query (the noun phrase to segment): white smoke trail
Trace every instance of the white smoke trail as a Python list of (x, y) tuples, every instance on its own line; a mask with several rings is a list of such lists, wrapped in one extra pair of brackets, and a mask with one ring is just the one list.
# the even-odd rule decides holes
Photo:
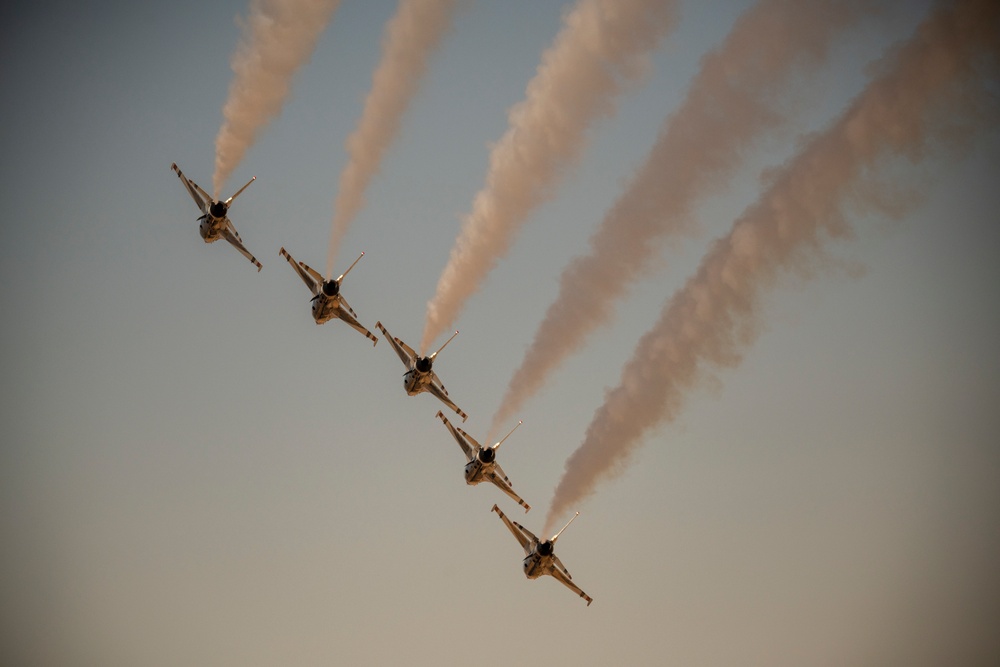
[(224, 121), (216, 140), (216, 156), (213, 180), (214, 194), (217, 199), (223, 185), (241, 161), (264, 125), (280, 113), (296, 72), (309, 59), (320, 36), (339, 4), (340, 0), (252, 0), (248, 18), (240, 22), (243, 34), (231, 61), (234, 76), (223, 111)]
[(629, 285), (646, 274), (665, 239), (690, 231), (692, 206), (700, 199), (724, 187), (741, 163), (744, 150), (755, 138), (785, 120), (775, 108), (776, 96), (792, 75), (821, 65), (830, 42), (842, 31), (876, 7), (869, 2), (835, 0), (762, 0), (739, 19), (722, 45), (704, 58), (683, 104), (665, 120), (657, 140), (640, 169), (609, 211), (590, 240), (590, 253), (573, 260), (562, 272), (559, 295), (549, 308), (519, 368), (515, 371), (493, 420), (491, 432), (511, 418), (539, 390), (556, 367), (585, 343), (589, 334), (612, 318), (614, 303), (624, 295)]
[(395, 16), (387, 24), (383, 38), (381, 61), (373, 76), (372, 88), (366, 100), (359, 125), (346, 143), (350, 159), (340, 176), (326, 266), (326, 277), (330, 279), (341, 240), (364, 203), (364, 194), (371, 180), (377, 172), (383, 155), (397, 134), (401, 119), (418, 87), (427, 67), (427, 61), (451, 26), (451, 16), (459, 0), (400, 0)]
[(863, 178), (878, 159), (897, 154), (917, 161), (932, 144), (964, 139), (988, 118), (995, 123), (996, 113), (983, 114), (988, 104), (996, 105), (994, 85), (1000, 70), (1000, 4), (992, 0), (970, 0), (935, 9), (912, 38), (880, 63), (880, 73), (829, 129), (814, 138), (796, 157), (777, 172), (769, 189), (736, 220), (730, 233), (715, 243), (685, 286), (666, 304), (656, 325), (643, 337), (623, 370), (619, 386), (607, 394), (604, 404), (595, 412), (582, 443), (568, 459), (548, 512), (545, 532), (569, 509), (594, 492), (597, 483), (622, 471), (647, 430), (678, 415), (684, 393), (705, 376), (704, 364), (734, 368), (757, 335), (758, 300), (782, 269), (807, 269), (827, 239), (847, 237), (851, 232), (841, 210), (857, 189), (863, 190)]
[(508, 250), (513, 237), (532, 209), (554, 194), (554, 186), (565, 167), (577, 160), (585, 145), (587, 129), (595, 119), (613, 114), (615, 97), (645, 73), (649, 53), (656, 48), (669, 29), (673, 28), (675, 0), (582, 0), (563, 18), (563, 26), (552, 45), (543, 55), (538, 71), (527, 87), (525, 100), (510, 110), (508, 130), (492, 151), (486, 185), (477, 195), (438, 283), (436, 294), (428, 305), (421, 350), (424, 354), (432, 341), (453, 323), (466, 300), (477, 291), (484, 278)]

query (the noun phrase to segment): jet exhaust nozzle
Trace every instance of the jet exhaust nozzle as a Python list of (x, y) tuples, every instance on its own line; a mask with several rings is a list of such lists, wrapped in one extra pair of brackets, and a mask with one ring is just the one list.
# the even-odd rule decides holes
[(227, 212), (228, 208), (224, 203), (220, 202), (213, 202), (210, 206), (210, 211), (212, 216), (216, 218), (221, 218), (225, 216)]
[(418, 357), (415, 364), (415, 368), (422, 373), (426, 373), (430, 371), (432, 367), (432, 360), (428, 357)]
[(479, 459), (484, 463), (492, 463), (495, 459), (495, 451), (491, 447), (487, 447), (481, 449), (479, 453)]
[(322, 290), (325, 295), (329, 297), (333, 297), (338, 295), (340, 287), (338, 282), (334, 280), (326, 281), (323, 284)]

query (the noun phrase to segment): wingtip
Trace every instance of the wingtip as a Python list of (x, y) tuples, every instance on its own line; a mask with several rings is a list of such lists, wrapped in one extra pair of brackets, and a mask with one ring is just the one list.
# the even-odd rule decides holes
[(491, 510), (499, 514), (500, 512), (499, 508), (497, 504), (494, 504)]

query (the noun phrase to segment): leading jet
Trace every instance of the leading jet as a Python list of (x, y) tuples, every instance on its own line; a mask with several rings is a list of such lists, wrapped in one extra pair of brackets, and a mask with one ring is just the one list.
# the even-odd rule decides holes
[(254, 177), (233, 195), (225, 201), (216, 201), (194, 182), (186, 178), (174, 162), (171, 166), (201, 211), (199, 233), (206, 243), (212, 243), (220, 239), (224, 239), (232, 245), (261, 271), (262, 265), (247, 249), (243, 244), (242, 240), (228, 216), (228, 210), (233, 201), (254, 181)]
[(496, 451), (503, 442), (521, 425), (521, 421), (502, 439), (491, 446), (483, 447), (463, 430), (451, 424), (440, 410), (436, 415), (444, 423), (463, 451), (467, 460), (465, 468), (465, 478), (468, 485), (476, 485), (483, 481), (491, 482), (525, 509), (525, 513), (530, 510), (530, 506), (513, 490), (509, 479), (496, 461)]
[(509, 519), (495, 504), (491, 510), (496, 512), (521, 545), (526, 555), (522, 564), (523, 570), (527, 578), (534, 579), (544, 575), (552, 576), (586, 601), (588, 606), (594, 600), (572, 582), (572, 577), (560, 560), (554, 553), (554, 547), (557, 540), (562, 533), (579, 514), (579, 512), (559, 531), (550, 539), (541, 541), (532, 533), (519, 524)]
[(432, 368), (433, 362), (439, 353), (458, 335), (458, 331), (435, 352), (428, 356), (422, 357), (400, 339), (392, 337), (379, 320), (375, 325), (385, 336), (406, 368), (404, 375), (404, 388), (408, 395), (412, 396), (422, 392), (428, 392), (435, 396), (456, 413), (462, 417), (463, 423), (467, 418), (467, 414), (459, 408), (449, 397), (446, 389)]
[(316, 324), (322, 324), (334, 318), (339, 318), (374, 342), (376, 346), (379, 339), (357, 321), (357, 315), (341, 294), (341, 283), (345, 277), (364, 256), (363, 252), (347, 270), (337, 278), (333, 280), (324, 280), (319, 273), (302, 262), (297, 262), (282, 246), (278, 255), (285, 257), (288, 262), (314, 295), (312, 299), (312, 313)]

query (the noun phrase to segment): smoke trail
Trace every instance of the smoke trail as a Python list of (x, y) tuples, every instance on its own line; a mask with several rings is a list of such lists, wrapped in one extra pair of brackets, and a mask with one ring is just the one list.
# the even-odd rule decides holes
[(841, 209), (857, 188), (863, 190), (862, 178), (878, 159), (895, 153), (917, 161), (931, 144), (962, 139), (984, 122), (986, 104), (996, 105), (994, 85), (1000, 70), (1000, 4), (992, 0), (970, 0), (934, 10), (911, 39), (880, 62), (880, 73), (829, 129), (814, 138), (796, 157), (777, 172), (770, 188), (736, 220), (730, 233), (713, 245), (696, 272), (665, 306), (657, 323), (640, 341), (630, 361), (624, 366), (619, 386), (607, 394), (604, 404), (596, 411), (580, 446), (568, 459), (548, 513), (545, 532), (573, 506), (593, 492), (597, 483), (621, 471), (645, 432), (662, 422), (676, 418), (685, 392), (703, 377), (705, 363), (732, 368), (740, 363), (743, 350), (756, 339), (759, 295), (773, 284), (780, 269), (808, 269), (810, 260), (821, 256), (824, 240), (851, 235)]
[(674, 0), (582, 0), (563, 18), (563, 27), (550, 48), (544, 53), (537, 73), (527, 87), (526, 99), (510, 110), (508, 130), (491, 153), (486, 187), (478, 193), (429, 304), (421, 348), (424, 354), (431, 342), (453, 323), (466, 300), (478, 290), (483, 279), (507, 251), (513, 237), (531, 210), (553, 194), (553, 187), (564, 168), (576, 160), (584, 147), (586, 129), (596, 118), (613, 114), (615, 97), (644, 73), (648, 56), (674, 24)]
[(397, 134), (400, 122), (425, 73), (428, 59), (451, 26), (451, 15), (458, 0), (400, 0), (396, 14), (386, 26), (383, 42), (381, 62), (373, 76), (372, 88), (366, 100), (359, 125), (347, 141), (349, 162), (341, 173), (328, 252), (326, 274), (328, 279), (332, 276), (333, 266), (341, 240), (364, 203), (364, 192), (379, 168), (382, 156)]
[(310, 57), (321, 33), (339, 5), (340, 0), (252, 0), (248, 19), (240, 22), (243, 34), (230, 64), (235, 75), (230, 87), (228, 98), (223, 108), (224, 121), (216, 140), (215, 172), (213, 178), (214, 195), (217, 199), (222, 186), (238, 165), (264, 125), (279, 114), (290, 89), (294, 74)]
[(705, 56), (683, 104), (665, 120), (656, 143), (626, 190), (617, 199), (590, 240), (590, 254), (574, 259), (562, 272), (559, 295), (550, 306), (519, 368), (513, 374), (493, 421), (491, 432), (518, 412), (562, 362), (584, 344), (589, 334), (612, 317), (614, 303), (624, 295), (629, 284), (646, 274), (665, 239), (688, 231), (694, 202), (722, 188), (741, 163), (743, 151), (753, 139), (784, 120), (774, 108), (774, 97), (794, 72), (821, 65), (832, 38), (875, 7), (868, 2), (763, 0), (740, 18), (719, 49)]

